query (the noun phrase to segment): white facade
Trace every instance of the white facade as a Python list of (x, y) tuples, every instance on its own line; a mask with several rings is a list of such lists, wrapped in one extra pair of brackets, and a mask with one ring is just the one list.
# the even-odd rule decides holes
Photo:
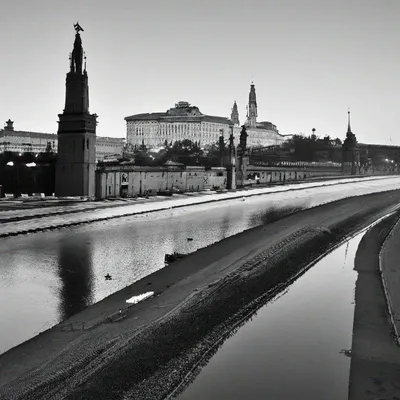
[(203, 115), (197, 107), (193, 106), (186, 102), (179, 102), (172, 108), (164, 113), (159, 113), (138, 114), (125, 118), (127, 125), (127, 143), (136, 146), (140, 146), (143, 142), (147, 148), (157, 148), (163, 146), (165, 141), (169, 142), (181, 141), (185, 139), (189, 139), (193, 142), (199, 142), (202, 147), (209, 144), (215, 144), (222, 132), (227, 138), (231, 132), (232, 122), (229, 118)]
[[(241, 127), (233, 124), (232, 120), (222, 117), (210, 116), (202, 114), (198, 108), (186, 102), (179, 102), (172, 108), (164, 113), (160, 112), (134, 115), (125, 118), (127, 125), (127, 144), (135, 146), (139, 146), (143, 144), (149, 148), (158, 148), (163, 146), (166, 140), (169, 143), (186, 139), (200, 143), (201, 147), (217, 143), (222, 132), (226, 141), (233, 130), (236, 145), (239, 141)], [(284, 142), (284, 137), (277, 132), (271, 129), (266, 129), (261, 126), (259, 127), (246, 127), (248, 135), (247, 143), (249, 147), (259, 146), (263, 147), (273, 145), (278, 145)]]
[[(247, 140), (247, 147), (265, 147), (275, 145), (281, 145), (287, 138), (274, 131), (260, 128), (256, 128), (246, 127), (246, 131), (248, 135)], [(235, 126), (234, 129), (234, 136), (237, 141), (240, 136), (241, 127)]]
[(193, 142), (199, 142), (202, 146), (216, 143), (222, 131), (225, 137), (228, 137), (230, 133), (230, 125), (227, 123), (219, 123), (208, 121), (195, 122), (189, 121), (171, 122), (173, 121), (163, 122), (159, 122), (155, 120), (143, 121), (127, 121), (127, 143), (134, 145), (139, 146), (143, 143), (150, 148), (157, 148), (163, 146), (165, 141), (169, 142), (181, 141), (185, 139), (189, 139)]
[(106, 137), (96, 136), (96, 160), (103, 160), (106, 156), (115, 155), (122, 156), (123, 148), (125, 144), (125, 138), (120, 138)]
[[(44, 152), (49, 142), (53, 152), (57, 152), (58, 146), (58, 139), (57, 134), (35, 132), (23, 131), (14, 131), (12, 125), (12, 120), (4, 129), (0, 130), (0, 153), (7, 151), (19, 153), (30, 152), (35, 153)], [(96, 160), (102, 160), (105, 156), (117, 154), (122, 156), (123, 147), (125, 142), (125, 138), (117, 138), (96, 136)]]

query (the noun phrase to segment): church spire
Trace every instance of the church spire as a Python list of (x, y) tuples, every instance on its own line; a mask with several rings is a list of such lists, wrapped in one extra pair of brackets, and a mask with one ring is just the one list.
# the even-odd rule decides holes
[(253, 82), (252, 81), (250, 88), (249, 99), (247, 115), (247, 124), (251, 127), (256, 127), (257, 121), (257, 106), (256, 97), (255, 86)]
[(234, 101), (234, 103), (231, 114), (231, 120), (233, 121), (234, 125), (240, 125), (239, 119), (239, 115), (236, 101)]

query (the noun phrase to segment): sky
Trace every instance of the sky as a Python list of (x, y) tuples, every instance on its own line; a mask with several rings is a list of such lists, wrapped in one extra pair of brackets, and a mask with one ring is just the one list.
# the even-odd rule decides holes
[(75, 32), (72, 25), (78, 21), (85, 31), (80, 34), (86, 54), (89, 82), (90, 112), (98, 114), (97, 134), (101, 136), (126, 137), (126, 116), (148, 112), (164, 112), (181, 100), (197, 106), (203, 114), (230, 117), (233, 101), (237, 101), (241, 124), (245, 121), (250, 84), (254, 80), (258, 106), (258, 121), (269, 121), (276, 124), (281, 134), (311, 134), (314, 127), (318, 136), (328, 135), (344, 139), (347, 128), (347, 111), (350, 106), (352, 130), (360, 143), (400, 144), (400, 48), (400, 0), (141, 0), (2, 0), (0, 4), (2, 61), (0, 65), (0, 124), (11, 118), (16, 130), (56, 133), (58, 117), (65, 105), (65, 78), (69, 68), (69, 54), (72, 50)]

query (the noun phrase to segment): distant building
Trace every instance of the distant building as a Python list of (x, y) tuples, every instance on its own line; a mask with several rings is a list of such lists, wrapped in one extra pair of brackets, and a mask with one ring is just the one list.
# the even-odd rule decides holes
[[(290, 138), (288, 136), (280, 134), (276, 126), (270, 122), (265, 121), (261, 122), (257, 122), (258, 112), (255, 89), (255, 85), (252, 83), (250, 87), (249, 100), (247, 107), (247, 118), (244, 124), (248, 135), (247, 140), (247, 145), (249, 148), (256, 147), (264, 147), (276, 145), (280, 145)], [(239, 138), (241, 129), (238, 114), (236, 101), (235, 100), (231, 115), (231, 118), (234, 122), (234, 136)]]
[[(4, 128), (0, 130), (0, 153), (7, 151), (18, 153), (30, 152), (35, 153), (45, 152), (48, 149), (56, 153), (58, 149), (58, 139), (57, 134), (14, 130), (13, 123), (15, 122), (8, 119)], [(103, 137), (97, 136), (96, 139), (96, 160), (98, 161), (102, 160), (105, 156), (117, 154), (121, 155), (125, 141), (124, 138)]]
[(206, 115), (201, 113), (198, 107), (190, 105), (188, 102), (180, 101), (172, 108), (165, 112), (161, 112), (138, 114), (126, 117), (127, 127), (127, 143), (136, 146), (144, 145), (150, 148), (159, 147), (164, 145), (165, 141), (170, 142), (180, 141), (185, 139), (189, 139), (193, 142), (199, 142), (202, 147), (209, 144), (215, 144), (222, 132), (228, 138), (234, 123), (230, 119), (222, 117)]

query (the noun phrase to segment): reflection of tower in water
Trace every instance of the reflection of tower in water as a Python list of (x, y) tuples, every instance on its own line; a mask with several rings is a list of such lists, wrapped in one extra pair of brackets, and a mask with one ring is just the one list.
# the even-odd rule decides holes
[(86, 239), (79, 236), (79, 240), (76, 238), (65, 238), (59, 242), (59, 258), (58, 269), (61, 282), (59, 309), (60, 315), (60, 319), (64, 320), (81, 311), (88, 306), (93, 303), (93, 279), (92, 262), (90, 249), (90, 245)]

